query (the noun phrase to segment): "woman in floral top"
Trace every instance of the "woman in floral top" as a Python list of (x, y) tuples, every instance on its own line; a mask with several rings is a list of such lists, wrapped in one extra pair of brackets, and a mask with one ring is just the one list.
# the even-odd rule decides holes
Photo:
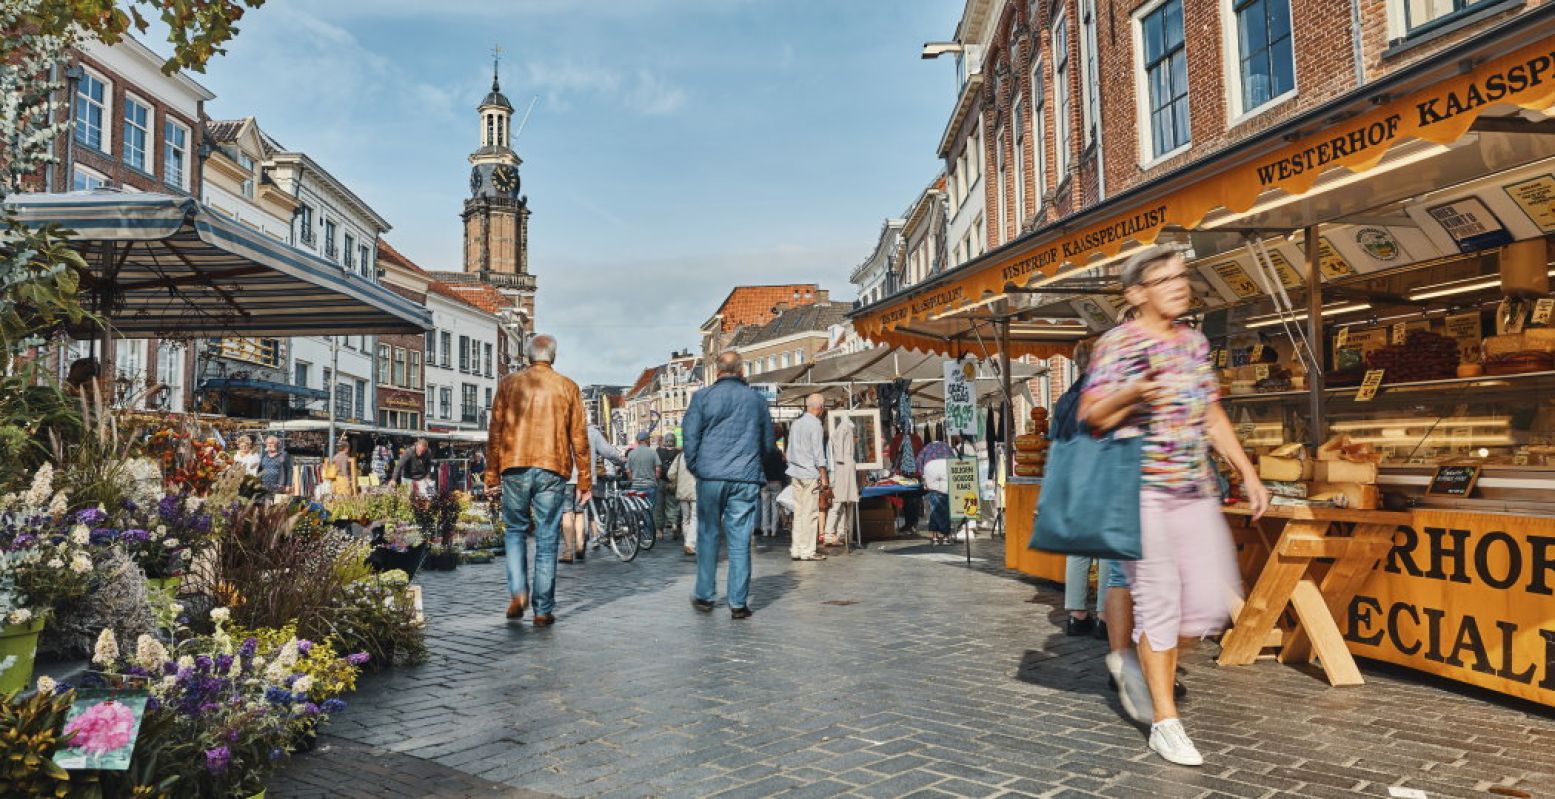
[[(1133, 601), (1134, 637), (1152, 712), (1150, 747), (1172, 763), (1201, 766), (1203, 760), (1180, 724), (1173, 691), (1179, 643), (1221, 632), (1229, 618), (1228, 596), (1242, 594), (1229, 530), (1221, 513), (1219, 492), (1209, 453), (1211, 445), (1241, 473), (1255, 516), (1267, 510), (1269, 497), (1218, 401), (1218, 381), (1208, 359), (1209, 345), (1201, 333), (1175, 321), (1189, 310), (1192, 286), (1183, 256), (1164, 247), (1150, 247), (1129, 259), (1121, 278), (1134, 318), (1103, 335), (1095, 348), (1078, 414), (1094, 429), (1144, 437), (1140, 503), (1142, 559), (1124, 564)], [(1121, 696), (1142, 696), (1138, 669), (1124, 662)], [(1143, 707), (1129, 711), (1143, 721)]]

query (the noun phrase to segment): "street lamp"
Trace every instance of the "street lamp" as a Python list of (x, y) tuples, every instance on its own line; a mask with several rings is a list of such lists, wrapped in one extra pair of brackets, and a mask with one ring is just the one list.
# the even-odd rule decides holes
[(958, 42), (927, 42), (922, 46), (921, 57), (925, 60), (935, 59), (942, 55), (952, 53), (959, 54), (965, 52), (965, 45)]

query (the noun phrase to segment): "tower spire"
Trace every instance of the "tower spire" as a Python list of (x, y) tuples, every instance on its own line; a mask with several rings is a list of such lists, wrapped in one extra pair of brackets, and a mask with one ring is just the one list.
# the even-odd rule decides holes
[(492, 92), (500, 92), (499, 78), (498, 76), (500, 60), (502, 49), (500, 45), (494, 45), (492, 50), (493, 60), (493, 77)]

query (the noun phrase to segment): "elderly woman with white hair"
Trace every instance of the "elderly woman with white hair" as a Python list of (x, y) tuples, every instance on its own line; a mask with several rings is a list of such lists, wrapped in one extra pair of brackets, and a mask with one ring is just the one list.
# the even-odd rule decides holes
[(1218, 401), (1218, 380), (1209, 360), (1209, 344), (1201, 332), (1176, 321), (1188, 312), (1192, 297), (1190, 274), (1181, 253), (1157, 245), (1132, 256), (1122, 271), (1123, 294), (1136, 315), (1104, 335), (1095, 345), (1078, 414), (1094, 431), (1113, 431), (1120, 436), (1143, 437), (1140, 497), (1116, 497), (1119, 502), (1139, 502), (1142, 559), (1124, 563), (1133, 603), (1134, 639), (1152, 705), (1151, 749), (1173, 764), (1196, 766), (1204, 762), (1179, 720), (1173, 689), (1179, 644), (1221, 632), (1230, 616), (1228, 598), (1242, 593), (1232, 540), (1221, 510), (1219, 485), (1209, 451), (1212, 446), (1240, 473), (1255, 517), (1266, 511), (1270, 498)]

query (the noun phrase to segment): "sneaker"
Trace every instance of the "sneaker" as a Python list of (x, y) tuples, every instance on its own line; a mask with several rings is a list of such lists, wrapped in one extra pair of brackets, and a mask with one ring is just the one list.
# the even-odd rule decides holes
[(1095, 638), (1105, 641), (1108, 640), (1107, 627), (1106, 623), (1103, 619), (1097, 618), (1095, 628), (1093, 633)]
[(695, 597), (691, 597), (691, 605), (697, 610), (703, 612), (711, 612), (714, 608), (714, 602), (707, 600), (702, 600)]
[(1089, 635), (1093, 633), (1096, 622), (1094, 618), (1088, 616), (1084, 618), (1078, 618), (1072, 615), (1068, 617), (1066, 624), (1066, 635), (1072, 637)]
[(1203, 758), (1187, 735), (1179, 719), (1173, 718), (1152, 725), (1148, 746), (1169, 762), (1184, 766), (1203, 766)]
[(1137, 723), (1148, 724), (1153, 721), (1153, 707), (1149, 690), (1135, 652), (1130, 649), (1122, 652), (1109, 652), (1105, 659), (1108, 670), (1114, 682), (1120, 686), (1119, 699), (1127, 715)]
[(739, 620), (751, 618), (754, 612), (748, 607), (731, 608), (731, 618), (735, 620)]

